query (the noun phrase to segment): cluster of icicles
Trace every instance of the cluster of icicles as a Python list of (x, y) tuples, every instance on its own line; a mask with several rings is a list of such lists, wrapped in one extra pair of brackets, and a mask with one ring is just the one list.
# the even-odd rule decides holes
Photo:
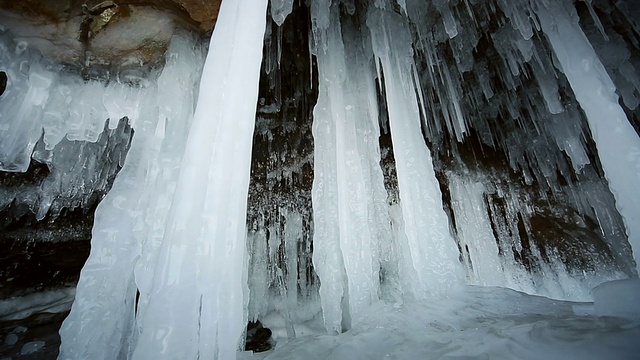
[[(205, 62), (197, 41), (183, 34), (175, 36), (168, 51), (166, 64), (156, 83), (134, 87), (117, 84), (92, 92), (96, 96), (84, 98), (81, 93), (97, 84), (59, 85), (53, 72), (34, 66), (29, 70), (22, 93), (5, 95), (25, 99), (8, 111), (31, 121), (28, 126), (8, 124), (4, 108), (0, 131), (2, 151), (2, 170), (24, 171), (44, 126), (44, 142), (52, 149), (64, 138), (96, 141), (105, 123), (83, 119), (96, 110), (113, 121), (127, 115), (135, 132), (124, 166), (96, 213), (91, 254), (81, 275), (73, 308), (62, 329), (61, 358), (94, 359), (205, 358), (234, 359), (248, 319), (266, 315), (266, 282), (249, 281), (246, 218), (252, 141), (267, 8), (267, 0), (224, 0)], [(317, 58), (319, 95), (314, 111), (313, 266), (321, 284), (317, 290), (325, 330), (337, 334), (361, 320), (367, 306), (383, 297), (424, 300), (445, 294), (470, 278), (479, 283), (517, 287), (517, 274), (493, 283), (490, 277), (507, 272), (481, 214), (468, 222), (480, 242), (467, 235), (466, 246), (476, 247), (473, 276), (467, 277), (442, 204), (442, 197), (423, 132), (439, 132), (425, 110), (435, 98), (425, 96), (413, 53), (422, 46), (425, 54), (435, 35), (422, 26), (426, 5), (421, 1), (371, 1), (365, 9), (359, 1), (311, 1), (311, 53)], [(487, 1), (506, 15), (515, 36), (494, 39), (504, 42), (504, 59), (517, 74), (519, 61), (535, 61), (532, 36), (543, 33), (589, 122), (604, 170), (626, 226), (629, 241), (638, 253), (640, 241), (640, 201), (633, 190), (640, 177), (640, 142), (619, 104), (614, 85), (580, 27), (572, 1), (500, 1)], [(399, 203), (389, 206), (380, 163), (378, 89), (384, 89), (398, 181)], [(468, 122), (460, 108), (456, 76), (433, 61), (429, 71), (439, 74), (445, 116), (441, 124), (459, 141), (467, 135)], [(473, 29), (466, 30), (448, 0), (432, 1), (442, 21), (438, 26), (449, 38), (473, 43)], [(467, 201), (456, 205), (457, 211), (474, 217), (483, 188), (478, 184), (460, 178), (450, 185), (454, 196)], [(563, 113), (552, 70), (538, 63), (536, 75), (549, 113)], [(570, 157), (576, 172), (589, 160), (571, 128), (558, 144)], [(293, 1), (271, 1), (272, 20), (282, 26), (293, 5)], [(302, 225), (298, 214), (288, 214), (284, 237), (295, 244)], [(286, 288), (292, 304), (296, 303), (297, 280), (294, 246)], [(461, 51), (459, 65), (465, 72), (473, 67)], [(64, 103), (72, 112), (63, 116), (52, 110)], [(76, 96), (82, 98), (80, 110), (67, 100)], [(491, 98), (492, 88), (482, 87), (483, 95)], [(3, 58), (4, 63), (16, 64), (18, 74), (21, 63)], [(65, 116), (74, 120), (61, 129)], [(416, 33), (422, 41), (414, 45)]]

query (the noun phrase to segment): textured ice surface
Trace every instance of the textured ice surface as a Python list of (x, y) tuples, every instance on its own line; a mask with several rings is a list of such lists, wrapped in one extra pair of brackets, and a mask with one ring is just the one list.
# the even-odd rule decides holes
[[(147, 303), (158, 252), (163, 235), (166, 218), (174, 191), (181, 159), (194, 108), (198, 74), (192, 70), (202, 67), (203, 55), (192, 37), (182, 34), (174, 37), (168, 51), (166, 63), (158, 81), (138, 90), (136, 110), (142, 115), (136, 123), (135, 135), (124, 165), (108, 195), (97, 208), (92, 236), (92, 251), (81, 273), (72, 310), (61, 329), (62, 346), (60, 356), (66, 359), (115, 359), (121, 354), (128, 357), (135, 343), (136, 323), (134, 315), (137, 288), (140, 292), (140, 309)], [(176, 93), (173, 86), (178, 81), (183, 82), (183, 91)]]
[(147, 299), (138, 313), (141, 329), (132, 359), (162, 358), (211, 359), (230, 359), (234, 357), (247, 321), (246, 218), (252, 142), (255, 123), (259, 77), (266, 18), (267, 0), (248, 0), (222, 3), (202, 73), (198, 102), (186, 144), (174, 195), (166, 221), (166, 228), (156, 262), (147, 265), (155, 267), (147, 279), (150, 285), (148, 294), (140, 294)]
[(458, 292), (450, 293), (448, 297), (428, 302), (414, 302), (398, 304), (377, 303), (370, 307), (363, 321), (354, 325), (352, 329), (338, 336), (316, 335), (302, 337), (287, 343), (278, 343), (275, 351), (258, 354), (240, 353), (238, 359), (379, 359), (383, 358), (404, 359), (443, 359), (466, 358), (515, 359), (634, 359), (640, 350), (640, 345), (637, 340), (640, 335), (640, 323), (629, 319), (576, 314), (573, 308), (593, 306), (589, 303), (575, 303), (551, 300), (547, 298), (528, 295), (504, 288), (469, 286)]
[[(375, 98), (374, 69), (372, 62), (369, 39), (360, 35), (351, 24), (340, 25), (339, 6), (335, 5), (328, 8), (331, 26), (323, 30), (321, 21), (313, 22), (319, 69), (319, 98), (314, 110), (314, 177), (313, 192), (314, 214), (314, 266), (321, 282), (320, 291), (326, 328), (330, 332), (340, 332), (343, 327), (348, 328), (351, 321), (357, 321), (363, 308), (378, 300), (380, 281), (379, 243), (391, 241), (382, 171), (379, 165), (380, 153), (378, 142), (379, 130), (377, 122), (378, 114)], [(327, 9), (314, 8), (312, 17), (318, 19), (326, 14)]]

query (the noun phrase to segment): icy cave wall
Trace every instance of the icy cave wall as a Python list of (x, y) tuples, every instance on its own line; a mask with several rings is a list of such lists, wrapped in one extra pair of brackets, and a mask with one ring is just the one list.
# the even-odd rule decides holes
[[(506, 286), (555, 297), (585, 298), (591, 286), (608, 278), (637, 276), (623, 224), (603, 172), (587, 121), (541, 29), (516, 23), (520, 14), (506, 2), (464, 2), (436, 3), (408, 11), (416, 67), (415, 78), (419, 85), (423, 134), (432, 152), (444, 202), (469, 283)], [(308, 112), (310, 100), (289, 87), (293, 77), (280, 75), (307, 72), (316, 89), (315, 57), (306, 57), (307, 38), (296, 25), (301, 16), (289, 16), (281, 27), (268, 27), (260, 97), (267, 105), (259, 107), (254, 144), (254, 159), (269, 158), (268, 162), (254, 161), (250, 191), (249, 230), (251, 300), (248, 316), (261, 317), (274, 310), (302, 321), (315, 314), (309, 305), (320, 301), (313, 289), (319, 285), (309, 250), (313, 248), (309, 234), (314, 219), (310, 210), (313, 160), (299, 141), (309, 144), (312, 119)], [(605, 2), (576, 2), (576, 16), (618, 88), (622, 107), (637, 130), (637, 100), (638, 34), (630, 8)], [(379, 104), (381, 161), (390, 206), (399, 203), (396, 171), (383, 81), (377, 80), (377, 99)], [(346, 2), (339, 6), (344, 43), (357, 36), (367, 21), (360, 2)], [(393, 269), (385, 269), (382, 261), (381, 279), (393, 276)], [(277, 94), (292, 91), (294, 96), (279, 99)], [(400, 14), (404, 10), (398, 5), (393, 9)], [(266, 301), (264, 294), (270, 294), (272, 300)], [(291, 43), (299, 35), (298, 45)], [(296, 64), (296, 73), (289, 67)]]
[[(7, 251), (2, 258), (0, 291), (2, 299), (63, 287), (74, 288), (80, 268), (88, 256), (93, 214), (99, 201), (110, 188), (117, 173), (123, 165), (134, 131), (131, 126), (140, 111), (130, 106), (141, 106), (135, 101), (115, 104), (117, 98), (125, 98), (127, 93), (141, 92), (158, 77), (158, 69), (164, 67), (164, 55), (173, 34), (181, 29), (205, 34), (211, 31), (220, 2), (183, 1), (147, 2), (52, 1), (36, 0), (32, 1), (0, 1), (2, 60), (0, 86), (2, 99), (1, 184), (2, 247)], [(127, 84), (120, 89), (117, 84)], [(127, 108), (120, 111), (118, 105)]]
[[(386, 4), (401, 25), (395, 28), (409, 43), (415, 71), (409, 73), (419, 102), (423, 137), (431, 153), (443, 202), (469, 284), (501, 285), (544, 295), (581, 298), (597, 281), (637, 275), (624, 225), (605, 177), (586, 117), (544, 33), (516, 1), (436, 1), (420, 5), (410, 1)], [(9, 78), (0, 99), (2, 110), (2, 156), (13, 155), (18, 161), (3, 160), (1, 211), (3, 221), (2, 242), (11, 252), (4, 259), (2, 296), (6, 298), (52, 287), (72, 286), (88, 249), (87, 238), (93, 210), (124, 162), (131, 142), (147, 124), (145, 116), (162, 112), (162, 95), (168, 100), (177, 86), (191, 89), (198, 81), (175, 61), (190, 52), (189, 67), (198, 68), (202, 58), (200, 41), (190, 39), (175, 47), (166, 60), (135, 55), (136, 60), (115, 66), (104, 62), (92, 62), (91, 42), (77, 45), (76, 62), (62, 64), (43, 59), (28, 41), (15, 40), (10, 27), (3, 29), (2, 70)], [(313, 318), (323, 306), (319, 295), (321, 280), (313, 260), (314, 215), (312, 206), (314, 171), (313, 107), (321, 96), (318, 60), (325, 49), (311, 29), (318, 29), (318, 15), (303, 2), (294, 2), (292, 13), (267, 25), (254, 139), (247, 213), (248, 249), (249, 319), (258, 319), (277, 312), (289, 325)], [(629, 1), (575, 1), (568, 14), (574, 14), (616, 86), (622, 108), (635, 129), (639, 129), (640, 65), (637, 5)], [(385, 67), (370, 61), (377, 79), (373, 84), (379, 121), (381, 162), (388, 204), (395, 210), (400, 202), (394, 143), (391, 138), (385, 76), (392, 76)], [(331, 26), (340, 26), (343, 45), (358, 40), (368, 31), (365, 2), (345, 1), (333, 4)], [(48, 258), (66, 258), (65, 239), (77, 237), (81, 254), (66, 268), (55, 267), (32, 276), (25, 269), (45, 262), (32, 255), (46, 251)], [(401, 255), (390, 252), (381, 260), (380, 287), (402, 287), (393, 257)], [(187, 81), (177, 84), (175, 75), (161, 76), (172, 63)], [(157, 174), (160, 164), (179, 164), (178, 157), (155, 162)], [(187, 94), (184, 103), (192, 103), (194, 94)], [(332, 59), (336, 53), (329, 50), (324, 59)], [(78, 14), (78, 33), (84, 15)], [(155, 204), (161, 213), (167, 204)], [(16, 115), (28, 120), (16, 123)], [(180, 116), (188, 117), (188, 106)]]

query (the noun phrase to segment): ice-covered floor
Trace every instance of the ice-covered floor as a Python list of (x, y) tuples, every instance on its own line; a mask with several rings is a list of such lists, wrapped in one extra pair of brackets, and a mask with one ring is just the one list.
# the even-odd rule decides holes
[[(596, 315), (594, 303), (583, 303), (560, 301), (526, 294), (503, 288), (470, 286), (445, 298), (423, 303), (388, 304), (380, 301), (368, 309), (368, 315), (365, 320), (339, 336), (319, 335), (304, 336), (288, 342), (284, 339), (279, 339), (275, 350), (256, 354), (246, 352), (239, 354), (239, 359), (546, 359), (640, 359), (640, 318), (635, 307), (636, 314), (624, 317)], [(634, 294), (617, 293), (627, 299)]]

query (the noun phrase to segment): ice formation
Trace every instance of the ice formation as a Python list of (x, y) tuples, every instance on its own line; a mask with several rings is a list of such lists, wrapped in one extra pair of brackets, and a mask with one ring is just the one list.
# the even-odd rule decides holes
[[(269, 355), (273, 358), (294, 358), (313, 350), (317, 358), (387, 355), (413, 358), (439, 355), (545, 358), (535, 347), (552, 337), (552, 355), (563, 350), (562, 336), (601, 328), (608, 337), (580, 356), (630, 355), (638, 346), (624, 342), (638, 334), (636, 306), (615, 296), (637, 297), (640, 201), (633, 188), (640, 178), (638, 115), (640, 94), (637, 7), (629, 2), (501, 0), (311, 1), (308, 6), (288, 0), (224, 0), (205, 62), (202, 45), (186, 32), (174, 35), (162, 69), (108, 81), (82, 80), (0, 31), (0, 70), (7, 73), (8, 87), (0, 98), (0, 171), (25, 172), (34, 161), (48, 165), (52, 175), (31, 195), (21, 188), (0, 193), (0, 207), (22, 200), (41, 220), (65, 208), (84, 207), (95, 188), (105, 190), (107, 179), (121, 167), (111, 190), (97, 208), (90, 257), (82, 272), (71, 313), (62, 327), (62, 359), (235, 358), (247, 320), (259, 320), (273, 330), (276, 339), (291, 343)], [(568, 303), (528, 296), (493, 286), (582, 303)], [(626, 344), (611, 353), (606, 339)], [(618, 325), (625, 327), (618, 338), (611, 335)], [(510, 353), (514, 343), (527, 351)], [(523, 302), (526, 310), (509, 308)], [(616, 21), (628, 26), (613, 29)]]
[[(605, 174), (616, 200), (616, 206), (625, 220), (628, 239), (634, 249), (636, 264), (640, 270), (640, 222), (635, 219), (640, 219), (640, 197), (624, 195), (634, 193), (640, 173), (640, 144), (638, 137), (622, 108), (618, 102), (619, 97), (616, 93), (616, 88), (603, 65), (579, 26), (576, 12), (563, 2), (556, 4), (535, 7), (541, 26), (552, 46), (562, 69), (573, 89), (580, 105), (586, 114), (593, 137), (596, 143)], [(637, 103), (631, 105), (638, 107)]]
[[(370, 304), (378, 299), (380, 273), (380, 247), (378, 242), (390, 240), (389, 220), (385, 210), (386, 202), (382, 171), (379, 165), (380, 152), (377, 140), (379, 136), (375, 87), (373, 80), (374, 69), (368, 58), (371, 49), (359, 43), (353, 33), (349, 34), (347, 29), (342, 30), (340, 26), (322, 26), (336, 22), (339, 15), (339, 7), (320, 4), (312, 9), (316, 37), (313, 44), (319, 63), (319, 98), (314, 110), (314, 178), (313, 193), (314, 215), (314, 265), (321, 282), (320, 291), (325, 324), (329, 332), (341, 332), (343, 326), (350, 327), (351, 322), (360, 322), (363, 310)], [(348, 306), (342, 306), (343, 300)]]
[[(259, 68), (265, 23), (266, 1), (256, 2), (224, 2), (211, 42), (209, 55), (202, 71), (198, 103), (190, 126), (195, 94), (193, 89), (183, 92), (177, 98), (172, 81), (178, 80), (188, 89), (194, 84), (200, 59), (194, 44), (179, 38), (174, 39), (167, 55), (167, 63), (158, 79), (157, 91), (152, 108), (140, 112), (150, 115), (139, 126), (124, 168), (108, 197), (100, 206), (93, 232), (92, 254), (83, 269), (76, 302), (61, 331), (63, 342), (60, 357), (65, 358), (146, 358), (160, 356), (168, 358), (230, 358), (235, 354), (244, 327), (246, 282), (245, 261), (245, 235), (246, 197), (249, 178), (250, 146), (253, 132)], [(97, 309), (110, 315), (107, 320), (92, 315)], [(244, 25), (240, 32), (237, 21), (252, 23), (251, 30)], [(113, 111), (125, 111), (119, 104)], [(115, 277), (111, 269), (121, 269)], [(224, 51), (225, 57), (216, 56)], [(94, 348), (91, 343), (102, 344)]]
[[(142, 115), (134, 124), (135, 134), (124, 165), (108, 195), (98, 207), (93, 230), (91, 254), (82, 272), (71, 313), (60, 330), (63, 343), (59, 358), (116, 358), (129, 355), (134, 348), (139, 331), (133, 313), (146, 305), (151, 288), (151, 283), (165, 230), (165, 225), (176, 185), (178, 172), (187, 137), (197, 93), (193, 85), (198, 80), (192, 69), (202, 67), (202, 53), (192, 37), (183, 34), (174, 36), (168, 51), (166, 63), (156, 82), (149, 82), (147, 87), (131, 92), (139, 99), (134, 109)], [(126, 105), (132, 99), (124, 97), (123, 102), (116, 105), (108, 95), (106, 105), (116, 114), (126, 114)], [(185, 89), (178, 97), (173, 88), (173, 82), (182, 79)], [(111, 315), (107, 317), (89, 315), (97, 310)], [(140, 291), (139, 306), (135, 302)]]

